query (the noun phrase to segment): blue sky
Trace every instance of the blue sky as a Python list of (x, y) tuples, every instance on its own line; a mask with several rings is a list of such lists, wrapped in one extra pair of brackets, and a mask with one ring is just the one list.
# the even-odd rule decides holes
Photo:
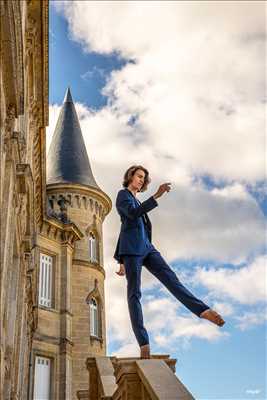
[[(149, 190), (155, 190), (158, 183), (170, 179), (174, 182), (173, 195), (160, 200), (161, 213), (156, 209), (151, 215), (155, 233), (155, 241), (175, 271), (196, 295), (218, 306), (227, 321), (221, 332), (204, 321), (199, 322), (183, 307), (175, 304), (175, 300), (145, 270), (143, 282), (144, 315), (150, 329), (153, 353), (166, 353), (177, 359), (176, 374), (197, 399), (266, 399), (266, 311), (263, 287), (266, 276), (263, 272), (264, 252), (263, 226), (266, 213), (266, 189), (263, 178), (261, 159), (262, 139), (258, 134), (263, 125), (257, 125), (248, 118), (249, 112), (253, 121), (262, 119), (262, 99), (260, 75), (263, 70), (260, 61), (254, 61), (262, 45), (258, 40), (241, 43), (240, 37), (255, 36), (262, 23), (260, 6), (241, 12), (239, 1), (229, 6), (221, 4), (218, 11), (206, 2), (199, 14), (198, 4), (173, 5), (181, 15), (179, 36), (183, 47), (180, 54), (175, 41), (176, 21), (172, 28), (174, 11), (157, 3), (139, 5), (140, 11), (131, 5), (112, 9), (112, 2), (87, 6), (84, 0), (81, 10), (77, 1), (72, 4), (50, 6), (50, 75), (49, 80), (50, 123), (47, 139), (49, 143), (66, 87), (70, 86), (81, 121), (82, 129), (95, 178), (114, 201), (119, 185), (112, 173), (122, 174), (128, 164), (145, 159), (155, 178)], [(113, 209), (104, 224), (106, 246), (105, 250), (108, 335), (108, 354), (121, 354), (128, 355), (127, 351), (136, 351), (136, 344), (130, 332), (126, 303), (125, 282), (114, 274), (116, 267), (112, 255), (120, 222)], [(140, 16), (140, 32), (134, 32), (133, 11)], [(161, 17), (164, 43), (161, 48), (157, 25)], [(196, 38), (182, 19), (195, 22)], [(208, 43), (211, 51), (198, 58), (198, 66), (192, 55), (202, 54)], [(234, 60), (246, 56), (246, 62), (232, 67)], [(226, 107), (236, 110), (231, 116), (221, 110)], [(125, 332), (119, 332), (119, 323), (125, 323)], [(164, 306), (171, 315), (163, 320)], [(228, 13), (237, 19), (226, 23)], [(226, 47), (229, 53), (220, 58)], [(123, 310), (125, 315), (118, 317), (118, 311)], [(134, 142), (138, 152), (131, 151)]]
[(49, 50), (50, 64), (49, 99), (50, 103), (57, 103), (61, 104), (67, 86), (71, 86), (72, 94), (76, 101), (86, 104), (89, 107), (95, 109), (103, 107), (107, 101), (107, 97), (101, 94), (101, 90), (105, 85), (106, 79), (113, 70), (119, 69), (125, 64), (125, 60), (115, 54), (111, 56), (106, 56), (92, 52), (89, 54), (84, 52), (81, 45), (73, 41), (69, 40), (68, 27), (67, 21), (60, 15), (54, 11), (54, 7), (50, 5), (50, 30), (49, 34), (50, 44)]

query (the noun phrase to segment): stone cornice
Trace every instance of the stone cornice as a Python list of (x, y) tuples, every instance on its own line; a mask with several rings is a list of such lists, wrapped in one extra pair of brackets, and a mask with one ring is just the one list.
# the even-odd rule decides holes
[(82, 232), (78, 228), (74, 223), (65, 224), (59, 221), (54, 218), (47, 217), (43, 219), (39, 233), (44, 236), (51, 240), (55, 240), (61, 244), (67, 244), (73, 247), (76, 240), (80, 240), (83, 236)]
[(60, 183), (56, 184), (51, 184), (47, 185), (47, 194), (67, 192), (72, 193), (78, 193), (82, 195), (92, 196), (103, 204), (105, 208), (105, 216), (111, 211), (112, 205), (112, 201), (108, 195), (103, 191), (100, 189), (95, 189), (97, 188), (82, 185), (73, 183), (74, 184), (69, 184)]
[(103, 267), (96, 263), (92, 263), (84, 260), (77, 259), (73, 259), (73, 265), (79, 265), (91, 268), (96, 270), (102, 273), (104, 276), (105, 278), (105, 271)]

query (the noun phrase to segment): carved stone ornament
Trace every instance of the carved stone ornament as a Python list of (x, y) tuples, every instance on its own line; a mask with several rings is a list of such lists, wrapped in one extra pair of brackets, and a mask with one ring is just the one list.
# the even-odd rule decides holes
[(18, 202), (17, 206), (15, 210), (16, 213), (19, 217), (20, 224), (21, 230), (21, 235), (22, 239), (24, 237), (26, 233), (27, 223), (27, 198), (26, 194), (19, 194), (18, 197)]
[(17, 214), (18, 206), (18, 195), (16, 191), (13, 191), (12, 202), (12, 206), (15, 211), (16, 215)]
[(21, 163), (25, 163), (26, 162), (27, 150), (25, 135), (23, 132), (19, 132), (18, 137), (19, 145), (20, 161)]
[(29, 16), (27, 20), (26, 35), (25, 33), (26, 39), (26, 54), (27, 56), (34, 51), (34, 38), (36, 34), (36, 20), (33, 18)]
[(65, 197), (61, 195), (57, 203), (59, 203), (58, 204), (60, 208), (60, 213), (58, 214), (58, 218), (64, 223), (69, 223), (71, 222), (68, 217), (67, 214), (67, 205), (70, 205), (70, 200)]
[(75, 241), (74, 233), (70, 231), (62, 231), (61, 234), (61, 239), (64, 244), (68, 244), (73, 247), (74, 245), (74, 239)]
[(31, 274), (34, 270), (34, 268), (33, 255), (29, 252), (25, 252), (24, 255), (24, 260), (26, 268), (26, 272), (27, 274)]
[(90, 292), (89, 293), (86, 299), (86, 303), (89, 304), (91, 299), (94, 298), (96, 298), (101, 306), (102, 309), (103, 307), (103, 302), (101, 294), (99, 290), (98, 284), (98, 280), (96, 279), (95, 278), (94, 285), (94, 289)]
[(33, 337), (33, 334), (35, 330), (34, 311), (33, 310), (33, 293), (31, 276), (27, 273), (26, 280), (26, 294), (27, 314), (27, 335), (30, 340), (31, 341)]
[(4, 123), (4, 144), (6, 145), (10, 142), (12, 138), (12, 134), (14, 129), (15, 115), (15, 107), (12, 103), (11, 105), (9, 105), (7, 109), (5, 118)]
[(8, 380), (11, 378), (11, 364), (12, 354), (12, 350), (11, 346), (7, 345), (5, 349), (4, 357), (5, 379)]
[(37, 128), (37, 127), (41, 126), (41, 109), (37, 102), (32, 95), (29, 99), (29, 121), (30, 129), (32, 130), (36, 130)]
[(98, 229), (97, 223), (96, 222), (97, 218), (95, 214), (93, 214), (93, 220), (92, 224), (91, 224), (86, 228), (85, 233), (88, 237), (89, 236), (91, 232), (92, 233), (97, 237), (98, 241), (100, 236)]
[(37, 309), (34, 304), (36, 299), (34, 297), (34, 288), (37, 288), (37, 277), (36, 270), (34, 267), (34, 257), (30, 252), (26, 252), (24, 257), (26, 270), (26, 296), (25, 300), (27, 307), (27, 330), (28, 336), (31, 340), (35, 331), (37, 327)]

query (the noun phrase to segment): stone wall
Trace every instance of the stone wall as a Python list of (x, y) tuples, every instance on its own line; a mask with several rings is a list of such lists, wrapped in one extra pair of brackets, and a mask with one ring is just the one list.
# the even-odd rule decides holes
[[(59, 361), (62, 365), (61, 383), (57, 382), (60, 388), (60, 399), (68, 398), (64, 386), (64, 379), (71, 383), (71, 398), (75, 399), (78, 391), (88, 389), (88, 372), (86, 368), (86, 358), (89, 356), (106, 354), (106, 337), (104, 285), (105, 273), (103, 263), (103, 239), (102, 224), (105, 217), (111, 209), (111, 201), (107, 195), (100, 190), (73, 184), (54, 184), (47, 187), (48, 206), (52, 208), (54, 218), (60, 218), (62, 211), (59, 205), (62, 198), (67, 199), (65, 210), (66, 223), (65, 228), (68, 224), (74, 224), (82, 234), (82, 238), (76, 241), (72, 251), (68, 254), (67, 250), (62, 247), (60, 253), (61, 277), (57, 284), (57, 292), (61, 292), (61, 326), (65, 324), (63, 320), (65, 314), (67, 334), (61, 330), (60, 342), (64, 339), (69, 341), (66, 351), (65, 360), (62, 355)], [(100, 326), (100, 333), (98, 338), (90, 335), (89, 301), (91, 297), (97, 300), (99, 307), (98, 319)], [(90, 259), (89, 244), (89, 235), (91, 231), (96, 235), (98, 244), (98, 261), (93, 263)]]
[(48, 117), (48, 4), (47, 0), (40, 1), (34, 0), (21, 1), (17, 0), (9, 0), (0, 2), (1, 18), (0, 102), (1, 106), (0, 120), (1, 162), (0, 191), (1, 213), (1, 307), (0, 311), (1, 347), (1, 372), (0, 395), (1, 399), (28, 399), (28, 390), (29, 368), (33, 334), (37, 325), (36, 303), (37, 299), (36, 237), (43, 215), (45, 175), (45, 155), (44, 138)]

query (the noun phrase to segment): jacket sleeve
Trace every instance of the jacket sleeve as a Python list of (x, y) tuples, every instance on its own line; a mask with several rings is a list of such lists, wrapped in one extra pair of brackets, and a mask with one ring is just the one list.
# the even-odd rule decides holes
[(130, 219), (134, 219), (139, 217), (146, 213), (147, 213), (153, 209), (158, 206), (158, 202), (155, 200), (153, 196), (150, 197), (139, 205), (140, 206), (135, 207), (134, 199), (129, 196), (124, 190), (123, 190), (118, 193), (118, 195), (116, 201), (116, 207), (120, 215), (123, 215)]

